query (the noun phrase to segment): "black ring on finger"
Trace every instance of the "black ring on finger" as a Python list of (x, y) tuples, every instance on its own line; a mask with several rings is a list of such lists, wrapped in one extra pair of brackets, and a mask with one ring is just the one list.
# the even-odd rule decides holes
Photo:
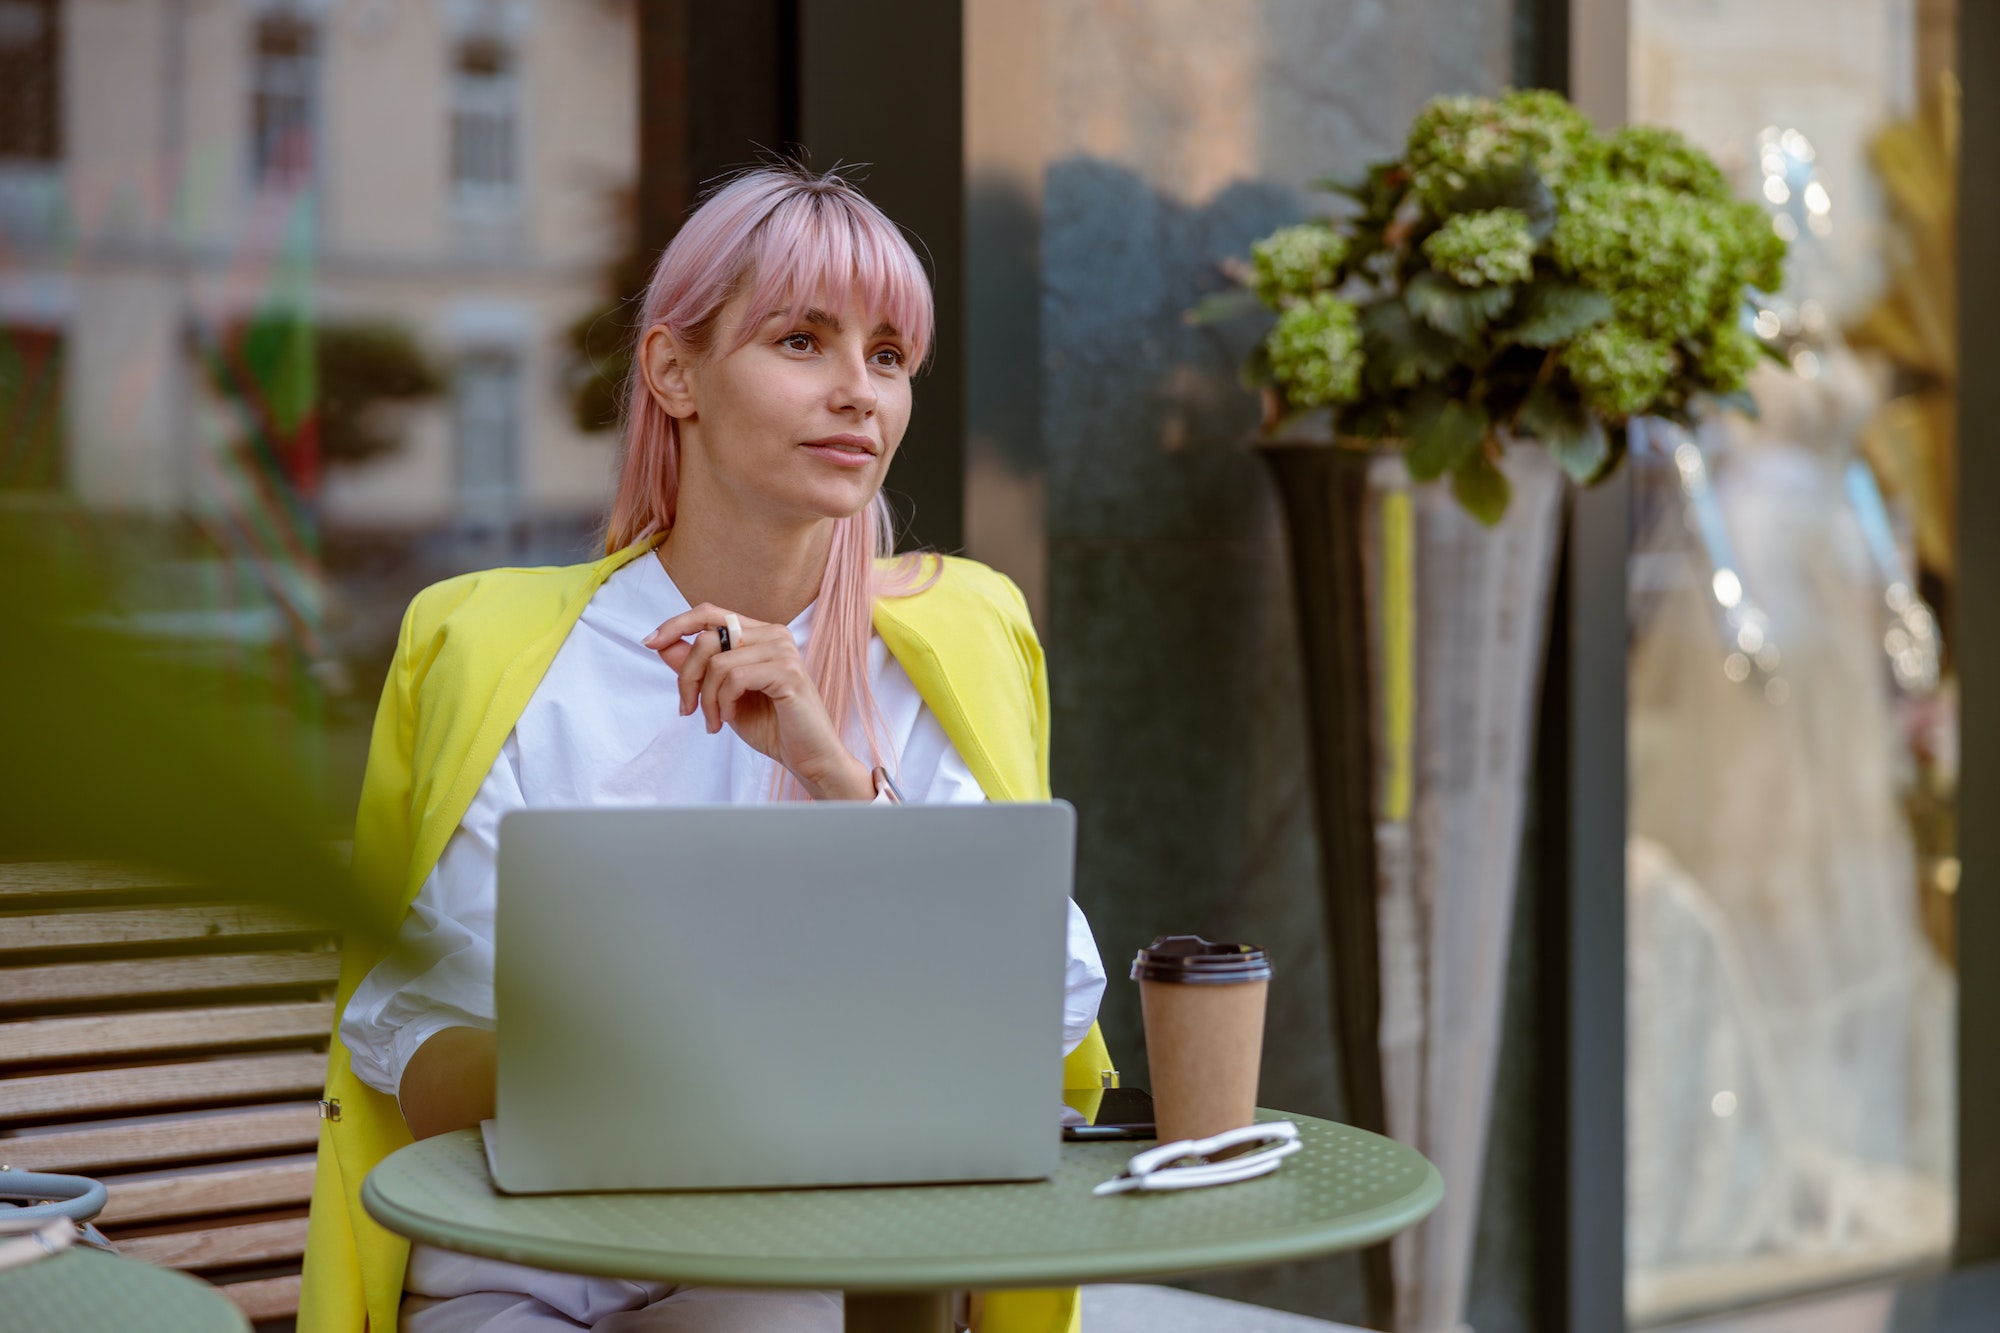
[(731, 640), (729, 628), (725, 625), (716, 628), (720, 639), (720, 646), (719, 651), (726, 652), (731, 649)]

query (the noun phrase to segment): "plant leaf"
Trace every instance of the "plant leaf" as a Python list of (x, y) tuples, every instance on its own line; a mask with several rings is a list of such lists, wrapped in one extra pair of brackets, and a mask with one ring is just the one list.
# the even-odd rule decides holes
[(1364, 358), (1364, 380), (1376, 394), (1414, 386), (1422, 380), (1442, 378), (1458, 361), (1452, 342), (1427, 325), (1415, 321), (1402, 301), (1382, 300), (1362, 308), (1360, 313)]
[(1462, 287), (1434, 271), (1425, 270), (1413, 277), (1405, 287), (1404, 300), (1411, 313), (1426, 324), (1462, 342), (1474, 341), (1493, 319), (1505, 311), (1513, 300), (1515, 288), (1506, 285), (1472, 288)]
[(1525, 163), (1516, 163), (1474, 176), (1447, 201), (1447, 213), (1463, 213), (1502, 208), (1513, 208), (1526, 216), (1530, 236), (1538, 244), (1548, 236), (1556, 223), (1557, 205), (1553, 193), (1532, 166)]
[(1254, 313), (1263, 313), (1266, 308), (1254, 292), (1246, 288), (1237, 287), (1215, 292), (1203, 297), (1182, 314), (1185, 323), (1197, 326), (1219, 323)]
[(1519, 304), (1520, 320), (1503, 334), (1510, 341), (1534, 347), (1545, 348), (1564, 342), (1610, 317), (1613, 305), (1605, 294), (1579, 284), (1551, 279), (1534, 282), (1526, 289)]
[(1609, 445), (1609, 456), (1606, 464), (1599, 474), (1598, 481), (1608, 476), (1616, 470), (1627, 456), (1629, 444), (1628, 429), (1626, 423), (1616, 423), (1605, 427)]
[(1484, 409), (1435, 391), (1414, 398), (1407, 413), (1408, 439), (1406, 461), (1413, 479), (1429, 482), (1460, 467), (1468, 457), (1476, 454), (1490, 422)]
[(1475, 450), (1453, 473), (1452, 489), (1455, 496), (1473, 517), (1489, 527), (1496, 524), (1505, 513), (1511, 497), (1511, 487), (1505, 475), (1482, 450)]
[(1310, 181), (1310, 188), (1315, 191), (1343, 196), (1363, 203), (1367, 202), (1372, 192), (1372, 171), (1365, 171), (1358, 175), (1326, 175)]
[(1352, 199), (1370, 214), (1385, 215), (1391, 211), (1404, 183), (1402, 163), (1394, 161), (1374, 163), (1358, 176), (1331, 176), (1319, 178), (1311, 183), (1312, 189)]
[(1612, 456), (1602, 423), (1577, 398), (1546, 384), (1538, 386), (1524, 403), (1520, 418), (1522, 426), (1544, 445), (1569, 476), (1581, 484), (1590, 484), (1602, 475)]
[(1246, 357), (1239, 374), (1239, 382), (1244, 389), (1253, 390), (1273, 382), (1275, 374), (1267, 345), (1263, 339), (1259, 339), (1252, 347)]
[(1378, 398), (1371, 398), (1340, 410), (1336, 415), (1334, 424), (1336, 436), (1347, 436), (1365, 439), (1379, 439), (1394, 434), (1391, 410), (1388, 405)]

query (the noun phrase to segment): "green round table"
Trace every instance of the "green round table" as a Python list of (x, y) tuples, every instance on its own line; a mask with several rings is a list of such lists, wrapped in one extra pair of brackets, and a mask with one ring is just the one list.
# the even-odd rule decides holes
[(421, 1141), (392, 1154), (368, 1175), (361, 1194), (365, 1209), (382, 1225), (411, 1239), (472, 1254), (570, 1272), (716, 1286), (844, 1289), (847, 1329), (881, 1333), (944, 1330), (950, 1293), (956, 1289), (1065, 1286), (1088, 1282), (1153, 1278), (1274, 1263), (1371, 1245), (1423, 1220), (1442, 1198), (1442, 1180), (1428, 1160), (1400, 1143), (1338, 1123), (1265, 1111), (1259, 1119), (1292, 1119), (1302, 1131), (1302, 1149), (1266, 1178), (1190, 1191), (1092, 1196), (1091, 1187), (1116, 1174), (1144, 1142), (1065, 1144), (1056, 1176), (1040, 1182), (795, 1190), (505, 1196), (491, 1186), (477, 1131), (462, 1131)]
[(15, 1330), (57, 1330), (74, 1333), (249, 1333), (250, 1323), (235, 1305), (215, 1288), (191, 1276), (78, 1245), (54, 1256), (0, 1272), (0, 1328)]

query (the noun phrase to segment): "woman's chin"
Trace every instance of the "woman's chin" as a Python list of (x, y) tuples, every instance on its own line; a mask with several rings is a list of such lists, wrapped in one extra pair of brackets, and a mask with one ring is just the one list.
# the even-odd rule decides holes
[(792, 507), (809, 517), (832, 520), (854, 517), (866, 508), (879, 490), (879, 484), (855, 478), (850, 484), (814, 486), (792, 497)]

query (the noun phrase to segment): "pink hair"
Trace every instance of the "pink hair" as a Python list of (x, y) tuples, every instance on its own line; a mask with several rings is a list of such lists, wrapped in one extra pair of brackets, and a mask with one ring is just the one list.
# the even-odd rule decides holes
[[(933, 297), (923, 266), (898, 228), (859, 192), (831, 172), (817, 174), (790, 165), (754, 168), (734, 177), (697, 208), (664, 251), (645, 290), (637, 324), (641, 331), (660, 324), (697, 359), (714, 353), (717, 318), (732, 298), (747, 290), (746, 315), (725, 355), (748, 343), (761, 321), (780, 309), (814, 303), (836, 311), (854, 306), (891, 325), (909, 342), (911, 368), (922, 365), (933, 338)], [(914, 557), (884, 571), (876, 563), (893, 553), (894, 537), (889, 506), (879, 491), (859, 513), (837, 520), (815, 608), (805, 664), (839, 734), (845, 737), (850, 719), (860, 717), (873, 762), (881, 763), (885, 746), (880, 712), (867, 679), (874, 599), (918, 592), (938, 576), (919, 581), (922, 560)], [(625, 404), (621, 471), (606, 532), (607, 554), (674, 525), (678, 495), (679, 439), (677, 422), (652, 398), (635, 360)], [(802, 795), (795, 782), (785, 784), (792, 796)]]

